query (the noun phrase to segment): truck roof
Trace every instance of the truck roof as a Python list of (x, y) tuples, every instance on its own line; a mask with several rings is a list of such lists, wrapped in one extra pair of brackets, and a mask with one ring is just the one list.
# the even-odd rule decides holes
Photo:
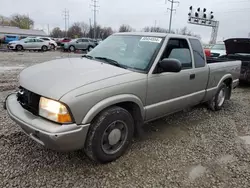
[(181, 35), (168, 33), (150, 32), (119, 32), (121, 33), (116, 33), (113, 35), (133, 35), (137, 36), (135, 35), (142, 36), (157, 37), (164, 37), (168, 36), (170, 37), (185, 38), (193, 38), (197, 39), (197, 37), (189, 36), (185, 35)]

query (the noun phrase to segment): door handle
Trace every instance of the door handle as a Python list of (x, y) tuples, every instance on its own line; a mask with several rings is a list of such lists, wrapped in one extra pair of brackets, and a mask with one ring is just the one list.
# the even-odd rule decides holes
[(190, 74), (190, 80), (195, 79), (195, 74)]

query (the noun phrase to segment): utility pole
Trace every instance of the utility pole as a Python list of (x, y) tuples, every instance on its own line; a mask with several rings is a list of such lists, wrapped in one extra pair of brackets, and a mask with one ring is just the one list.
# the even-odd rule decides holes
[[(179, 1), (169, 0), (168, 0), (171, 4), (171, 8), (168, 8), (169, 11), (170, 9), (170, 14), (169, 29), (169, 34), (171, 32), (172, 20), (172, 16), (174, 11), (176, 11), (176, 9), (174, 9), (174, 4), (175, 4), (179, 3), (177, 4), (181, 3)], [(167, 4), (167, 1), (166, 2)]]
[(65, 10), (63, 12), (63, 18), (65, 22), (65, 37), (67, 37), (67, 21), (69, 24), (69, 12), (65, 7)]
[(96, 30), (96, 23), (97, 25), (96, 18), (96, 13), (98, 12), (97, 8), (100, 6), (97, 5), (98, 1), (99, 0), (92, 0), (92, 3), (94, 3), (90, 5), (93, 7), (94, 17), (94, 39), (96, 39), (96, 33), (97, 35)]
[(49, 24), (47, 25), (48, 29), (48, 35), (50, 35), (50, 33)]
[(91, 18), (89, 18), (89, 25), (90, 27), (89, 38), (93, 37), (92, 36), (92, 27)]

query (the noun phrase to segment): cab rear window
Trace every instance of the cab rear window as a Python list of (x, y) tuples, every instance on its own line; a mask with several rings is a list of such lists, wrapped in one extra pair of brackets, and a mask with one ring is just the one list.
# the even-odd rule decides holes
[(189, 39), (192, 49), (194, 57), (195, 67), (196, 68), (204, 67), (205, 65), (205, 58), (202, 45), (201, 44), (199, 40), (197, 39)]

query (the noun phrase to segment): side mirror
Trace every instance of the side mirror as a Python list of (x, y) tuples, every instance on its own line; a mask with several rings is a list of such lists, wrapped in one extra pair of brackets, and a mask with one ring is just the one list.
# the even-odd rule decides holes
[(179, 60), (170, 58), (167, 58), (163, 59), (163, 60), (159, 62), (158, 66), (159, 71), (158, 71), (159, 73), (164, 72), (180, 72), (182, 68), (181, 62)]
[(76, 43), (79, 43), (77, 40)]

